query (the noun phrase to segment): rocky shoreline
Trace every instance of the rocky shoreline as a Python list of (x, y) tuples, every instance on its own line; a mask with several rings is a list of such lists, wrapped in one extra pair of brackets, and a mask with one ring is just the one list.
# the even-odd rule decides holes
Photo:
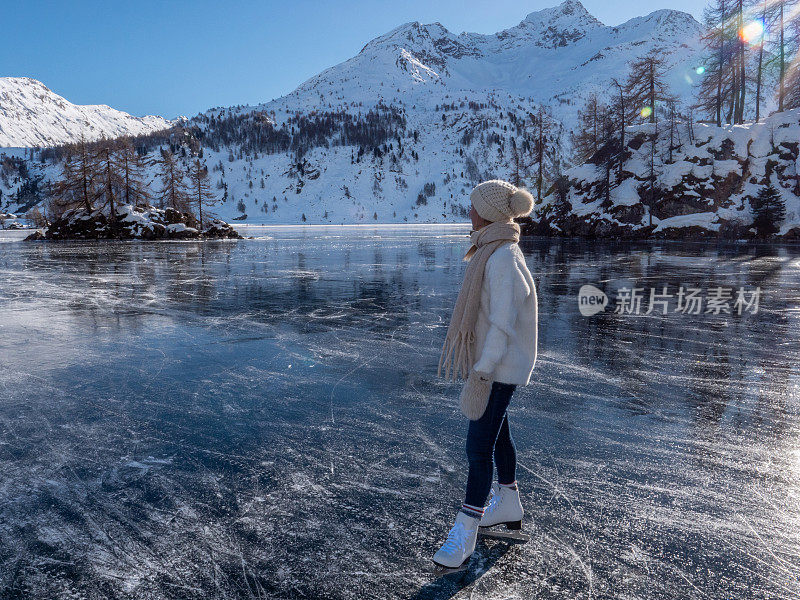
[(555, 227), (548, 221), (527, 220), (520, 223), (523, 236), (532, 236), (613, 241), (657, 241), (661, 240), (684, 241), (698, 241), (712, 240), (726, 241), (785, 242), (800, 243), (800, 227), (792, 227), (782, 234), (764, 238), (738, 223), (721, 221), (717, 230), (697, 225), (681, 226), (671, 226), (633, 227), (621, 225), (601, 219), (583, 219), (572, 215), (560, 223), (563, 229)]

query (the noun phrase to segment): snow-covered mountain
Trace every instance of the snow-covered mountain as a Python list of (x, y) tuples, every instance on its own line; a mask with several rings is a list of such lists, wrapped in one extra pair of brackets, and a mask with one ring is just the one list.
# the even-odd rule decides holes
[(309, 79), (290, 94), (261, 108), (307, 109), (320, 102), (333, 105), (355, 101), (368, 105), (377, 102), (431, 105), (462, 91), (506, 92), (552, 107), (556, 116), (571, 124), (575, 118), (575, 109), (590, 92), (604, 94), (612, 77), (625, 78), (630, 61), (656, 48), (667, 63), (669, 81), (674, 92), (684, 99), (690, 98), (699, 60), (701, 26), (690, 14), (672, 10), (659, 10), (616, 27), (606, 26), (589, 14), (578, 0), (566, 0), (558, 6), (531, 13), (517, 26), (489, 35), (470, 33), (453, 34), (439, 23), (424, 25), (417, 22), (407, 23), (369, 42), (356, 56)]
[[(612, 78), (626, 79), (631, 61), (655, 49), (666, 62), (670, 90), (687, 104), (691, 101), (700, 57), (700, 24), (688, 13), (662, 9), (614, 27), (603, 25), (576, 0), (566, 0), (557, 6), (531, 13), (517, 25), (494, 34), (452, 33), (440, 24), (407, 23), (367, 43), (357, 55), (314, 76), (287, 95), (261, 105), (211, 109), (183, 124), (200, 143), (220, 198), (216, 211), (222, 219), (256, 223), (448, 222), (465, 220), (469, 190), (483, 178), (515, 178), (514, 148), (529, 162), (540, 108), (547, 109), (549, 147), (562, 149), (557, 159), (568, 163), (570, 132), (577, 127), (577, 114), (590, 94), (608, 95)], [(5, 209), (13, 210), (14, 177), (8, 176), (11, 185), (5, 192)], [(533, 187), (533, 173), (522, 168), (521, 183)], [(45, 167), (44, 178), (51, 178), (57, 169)]]
[(127, 135), (140, 135), (167, 128), (171, 123), (162, 117), (154, 116), (135, 117), (105, 105), (75, 105), (53, 92), (39, 81), (25, 77), (0, 77), (0, 147), (46, 147), (77, 141), (82, 134), (88, 141), (105, 137), (112, 138)]
[[(211, 138), (224, 141), (207, 151), (208, 165), (217, 164), (216, 176), (227, 191), (228, 201), (219, 209), (224, 219), (246, 214), (250, 222), (351, 222), (364, 220), (426, 222), (462, 219), (470, 187), (487, 176), (510, 178), (513, 171), (511, 143), (530, 144), (533, 136), (531, 117), (543, 106), (550, 112), (551, 136), (559, 138), (566, 155), (570, 131), (576, 127), (578, 110), (590, 94), (607, 95), (612, 77), (626, 79), (631, 61), (656, 49), (668, 66), (667, 77), (674, 93), (687, 104), (692, 96), (700, 52), (700, 24), (688, 13), (662, 9), (615, 27), (603, 25), (576, 0), (566, 0), (561, 5), (531, 13), (516, 26), (490, 35), (470, 33), (453, 34), (440, 24), (407, 23), (367, 43), (357, 55), (314, 76), (287, 95), (262, 105), (210, 110), (191, 121)], [(340, 113), (363, 120), (370, 110), (386, 115), (394, 111), (404, 123), (371, 147), (345, 140), (341, 131), (326, 131), (325, 119), (339, 119)], [(259, 140), (231, 142), (231, 131), (254, 130), (268, 125), (270, 134), (288, 139), (286, 149), (258, 149)], [(316, 119), (308, 143), (297, 144), (303, 118)], [(302, 145), (302, 165), (299, 169), (297, 147)]]

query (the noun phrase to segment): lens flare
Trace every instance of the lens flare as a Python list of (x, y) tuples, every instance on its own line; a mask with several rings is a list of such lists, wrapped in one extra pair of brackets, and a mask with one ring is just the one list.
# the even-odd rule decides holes
[(651, 116), (652, 112), (652, 108), (648, 106), (646, 106), (642, 108), (640, 113), (642, 118), (648, 118)]
[(741, 28), (739, 32), (739, 36), (741, 40), (749, 44), (757, 44), (761, 42), (764, 31), (764, 24), (760, 21), (757, 20), (750, 22)]
[(705, 71), (705, 67), (704, 66), (700, 66), (695, 69), (695, 73), (698, 75), (702, 75)]

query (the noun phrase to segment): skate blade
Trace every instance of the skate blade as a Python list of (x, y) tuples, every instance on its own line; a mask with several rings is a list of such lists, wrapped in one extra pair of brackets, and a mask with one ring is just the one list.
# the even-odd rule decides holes
[(463, 564), (457, 567), (446, 567), (434, 562), (434, 567), (433, 571), (435, 576), (442, 576), (462, 572), (467, 569), (467, 563), (470, 561), (465, 561)]
[(530, 539), (530, 535), (524, 533), (518, 530), (500, 529), (494, 529), (490, 527), (480, 527), (478, 533), (482, 536), (497, 539), (504, 539), (522, 543), (528, 542)]

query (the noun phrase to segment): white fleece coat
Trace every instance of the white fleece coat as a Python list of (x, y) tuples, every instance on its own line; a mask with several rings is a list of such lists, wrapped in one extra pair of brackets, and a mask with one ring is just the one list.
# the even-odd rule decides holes
[(494, 381), (520, 385), (528, 385), (536, 361), (538, 325), (537, 296), (534, 283), (518, 244), (510, 243), (501, 246), (494, 251), (487, 262), (481, 292), (479, 312), (475, 329), (475, 355), (479, 358), (473, 367), (476, 371), (492, 374)]

